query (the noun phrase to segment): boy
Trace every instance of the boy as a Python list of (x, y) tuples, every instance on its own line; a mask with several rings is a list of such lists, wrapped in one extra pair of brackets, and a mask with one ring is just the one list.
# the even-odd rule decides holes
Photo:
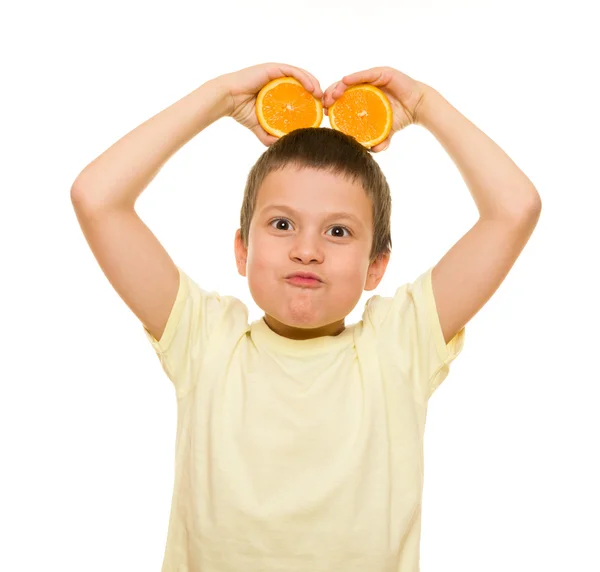
[[(448, 374), (450, 364), (463, 349), (465, 325), (499, 286), (527, 242), (538, 220), (541, 202), (531, 182), (496, 145), (432, 89), (391, 68), (375, 68), (346, 77), (323, 93), (316, 78), (301, 69), (270, 62), (213, 79), (132, 131), (83, 170), (70, 193), (83, 232), (106, 277), (140, 321), (177, 393), (178, 415), (175, 483), (163, 572), (333, 571), (354, 572), (418, 572), (423, 476), (423, 438), (428, 399)], [(371, 82), (385, 90), (394, 108), (395, 131), (415, 122), (430, 130), (455, 160), (479, 208), (480, 220), (436, 265), (388, 298), (370, 297), (360, 322), (347, 327), (344, 320), (366, 290), (374, 290), (384, 275), (391, 249), (389, 186), (370, 152), (350, 137), (330, 129), (301, 129), (278, 140), (264, 132), (255, 119), (255, 95), (268, 81), (284, 75), (294, 76), (328, 107), (352, 83)], [(237, 271), (247, 277), (251, 295), (266, 316), (248, 325), (248, 311), (240, 300), (204, 290), (178, 267), (135, 213), (134, 202), (170, 156), (204, 128), (222, 116), (231, 116), (254, 132), (268, 148), (249, 173), (235, 245)]]

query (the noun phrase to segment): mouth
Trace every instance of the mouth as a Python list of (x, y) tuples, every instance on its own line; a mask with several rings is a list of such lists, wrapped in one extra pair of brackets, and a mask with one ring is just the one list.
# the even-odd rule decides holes
[(287, 276), (285, 280), (291, 284), (299, 286), (310, 287), (317, 287), (322, 286), (323, 282), (320, 277), (316, 275), (311, 273), (299, 272)]

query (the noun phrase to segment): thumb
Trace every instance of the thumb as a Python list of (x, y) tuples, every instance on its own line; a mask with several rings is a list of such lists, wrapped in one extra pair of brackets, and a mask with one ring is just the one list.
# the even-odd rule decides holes
[(389, 139), (379, 144), (372, 147), (370, 151), (377, 153), (386, 150), (389, 146)]
[(259, 124), (251, 129), (257, 138), (267, 147), (271, 145), (276, 142), (279, 138), (272, 135), (268, 133), (264, 130), (260, 124)]

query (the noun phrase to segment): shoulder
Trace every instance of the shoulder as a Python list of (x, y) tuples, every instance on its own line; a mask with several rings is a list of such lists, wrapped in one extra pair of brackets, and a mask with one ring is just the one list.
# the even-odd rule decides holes
[(419, 308), (429, 309), (430, 299), (432, 268), (429, 268), (412, 281), (403, 283), (388, 295), (374, 295), (367, 300), (363, 314), (363, 320), (370, 323), (374, 328), (380, 328), (391, 320), (402, 317), (406, 320), (410, 315), (415, 316)]

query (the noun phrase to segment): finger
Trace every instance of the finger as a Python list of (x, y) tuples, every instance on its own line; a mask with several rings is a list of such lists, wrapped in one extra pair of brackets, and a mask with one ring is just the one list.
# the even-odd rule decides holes
[(279, 138), (271, 135), (267, 133), (265, 133), (265, 134), (260, 137), (259, 137), (261, 141), (264, 145), (268, 147), (277, 142)]
[(261, 125), (258, 124), (251, 128), (251, 130), (260, 141), (267, 147), (273, 144), (278, 138), (268, 133), (263, 129)]
[(376, 153), (386, 150), (389, 146), (390, 139), (386, 139), (386, 140), (379, 144), (371, 148), (371, 152), (372, 151)]
[(343, 81), (339, 81), (334, 84), (328, 88), (323, 96), (323, 106), (330, 107), (334, 103), (336, 99), (340, 98), (347, 88), (348, 86)]
[(299, 68), (285, 64), (278, 64), (279, 68), (283, 75), (295, 77), (301, 83), (306, 90), (312, 93), (316, 97), (320, 98), (322, 95), (322, 91), (316, 78), (312, 78), (311, 74)]
[(383, 67), (375, 67), (367, 70), (363, 70), (343, 77), (342, 80), (347, 86), (365, 83), (370, 83), (377, 86), (386, 84), (389, 80), (389, 74), (387, 68)]
[(322, 98), (322, 102), (324, 106), (330, 103), (331, 99), (330, 96), (331, 92), (337, 84), (337, 82), (328, 87), (324, 92)]
[(315, 87), (313, 94), (316, 98), (320, 98), (323, 96), (323, 92), (319, 82), (318, 79), (307, 71), (302, 68), (298, 68), (303, 72), (308, 75), (312, 82)]

